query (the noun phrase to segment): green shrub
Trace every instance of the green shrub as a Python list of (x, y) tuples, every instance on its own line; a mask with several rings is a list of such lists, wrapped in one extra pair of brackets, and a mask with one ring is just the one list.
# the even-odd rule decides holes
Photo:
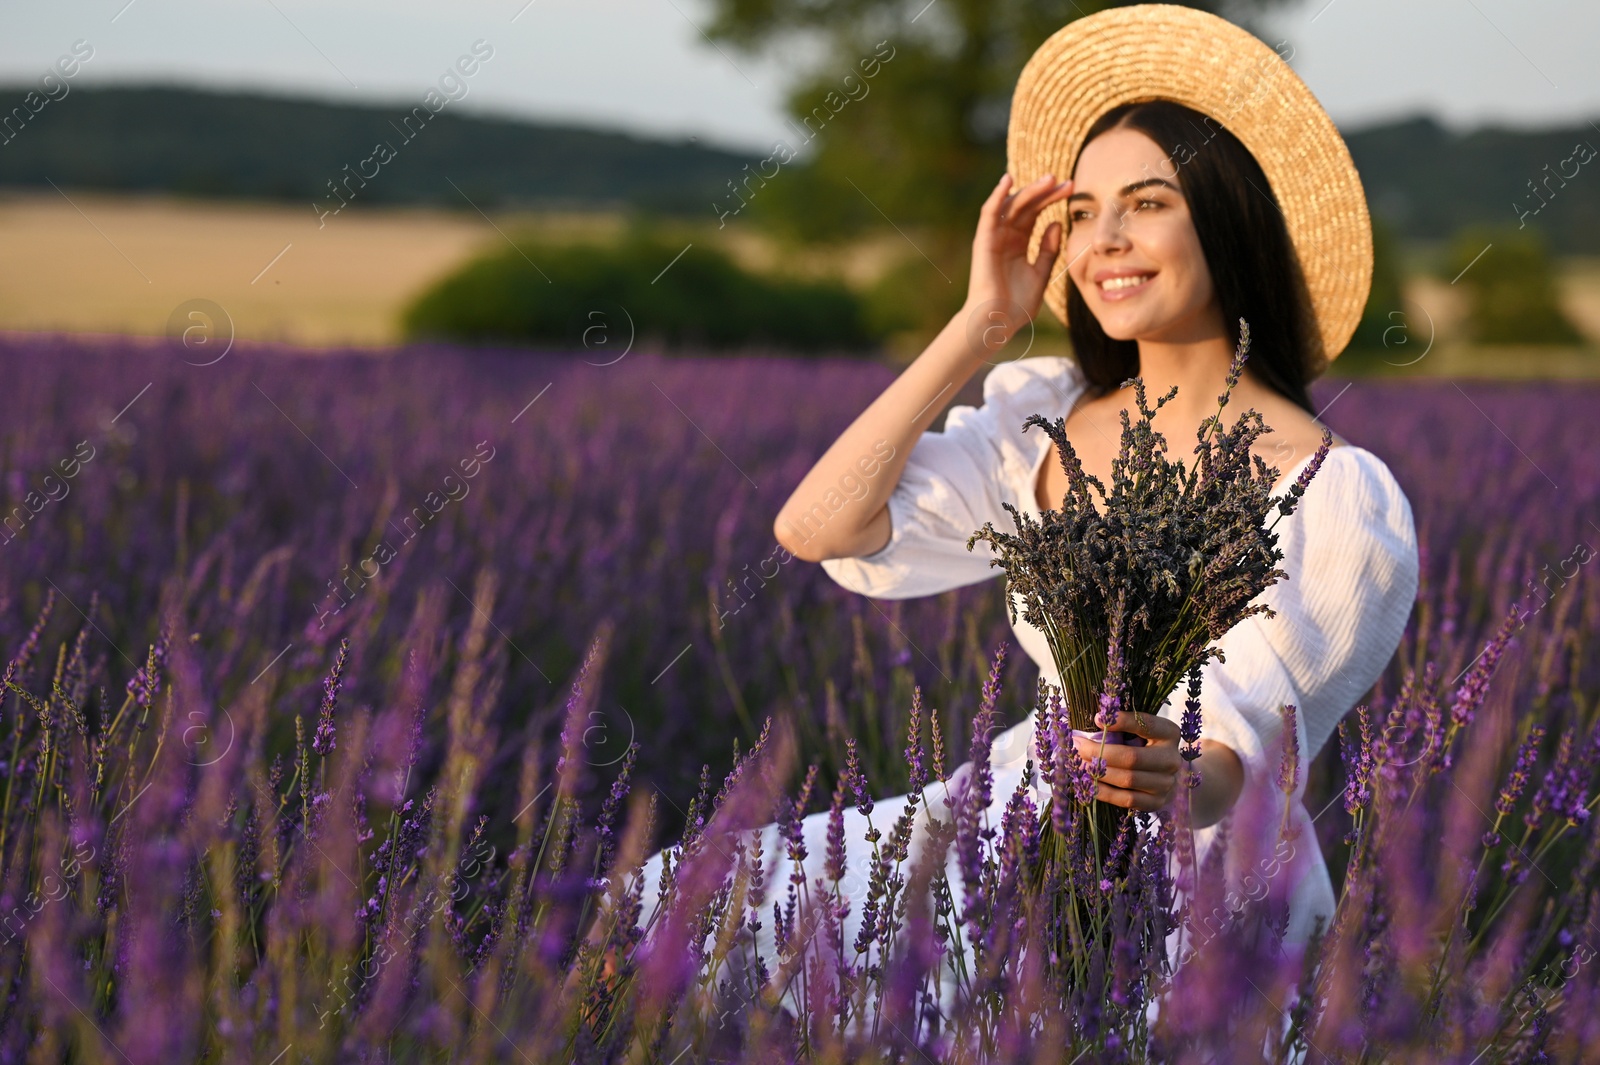
[(403, 314), (402, 329), (407, 338), (474, 342), (499, 341), (620, 350), (625, 337), (676, 348), (723, 349), (756, 346), (805, 351), (872, 350), (883, 334), (868, 326), (859, 298), (841, 283), (804, 281), (754, 274), (740, 267), (724, 253), (699, 242), (684, 244), (634, 229), (611, 244), (554, 245), (525, 240), (470, 261), (422, 293)]

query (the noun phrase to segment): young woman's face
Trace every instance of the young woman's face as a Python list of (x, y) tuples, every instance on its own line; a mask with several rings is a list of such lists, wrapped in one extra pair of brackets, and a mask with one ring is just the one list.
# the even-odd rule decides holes
[(1221, 332), (1221, 317), (1209, 271), (1173, 162), (1146, 134), (1126, 127), (1106, 132), (1088, 143), (1080, 154), (1068, 203), (1069, 227), (1064, 250), (1071, 279), (1106, 334), (1115, 340), (1156, 340), (1172, 342), (1201, 339)]

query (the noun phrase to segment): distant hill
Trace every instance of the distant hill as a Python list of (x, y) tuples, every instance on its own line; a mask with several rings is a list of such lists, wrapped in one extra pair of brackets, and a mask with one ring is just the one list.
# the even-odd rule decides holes
[[(406, 140), (402, 106), (359, 106), (271, 96), (169, 87), (74, 88), (67, 97), (51, 104), (0, 147), (0, 186), (75, 187), (333, 203), (327, 183), (359, 169), (379, 142), (391, 144), (396, 154), (355, 195), (356, 203), (464, 205), (452, 181), (479, 206), (630, 206), (672, 213), (708, 213), (751, 157), (683, 141), (652, 140), (621, 133), (468, 114), (447, 106)], [(1440, 241), (1471, 222), (1517, 226), (1520, 212), (1559, 252), (1600, 254), (1600, 157), (1579, 162), (1578, 144), (1600, 149), (1600, 129), (1588, 124), (1537, 131), (1484, 128), (1459, 135), (1423, 116), (1345, 133), (1373, 208), (1402, 238)], [(0, 87), (0, 107), (21, 100), (30, 87)]]
[[(568, 205), (594, 206), (627, 205), (668, 212), (710, 212), (713, 199), (752, 157), (682, 141), (648, 140), (621, 133), (472, 115), (451, 105), (406, 127), (403, 106), (359, 106), (281, 97), (169, 87), (74, 87), (67, 97), (48, 105), (0, 147), (0, 185), (49, 187), (46, 177), (60, 186), (125, 191), (167, 191), (205, 196), (336, 202), (326, 184), (362, 169), (378, 174), (363, 186), (352, 180), (356, 203), (466, 205), (450, 180), (481, 207)], [(383, 165), (364, 164), (380, 141), (392, 146), (395, 158)], [(0, 107), (19, 102), (32, 86), (0, 87)]]
[(1373, 212), (1391, 224), (1401, 236), (1413, 239), (1445, 239), (1464, 224), (1483, 223), (1538, 228), (1554, 250), (1564, 253), (1600, 253), (1600, 130), (1588, 123), (1536, 131), (1486, 127), (1457, 135), (1426, 116), (1345, 133), (1346, 139), (1365, 186)]

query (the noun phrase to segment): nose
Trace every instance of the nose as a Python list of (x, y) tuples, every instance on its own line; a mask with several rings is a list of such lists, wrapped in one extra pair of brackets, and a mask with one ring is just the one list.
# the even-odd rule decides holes
[(1105, 252), (1125, 249), (1129, 244), (1126, 236), (1123, 212), (1109, 205), (1105, 210), (1100, 211), (1094, 220), (1091, 243), (1095, 252)]

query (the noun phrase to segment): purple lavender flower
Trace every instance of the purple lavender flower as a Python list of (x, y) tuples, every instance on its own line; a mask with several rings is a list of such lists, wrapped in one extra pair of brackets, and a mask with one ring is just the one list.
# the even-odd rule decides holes
[(1103, 756), (1096, 756), (1088, 760), (1075, 755), (1067, 760), (1067, 770), (1071, 793), (1074, 801), (1081, 807), (1087, 807), (1094, 801), (1098, 788), (1098, 779), (1106, 773), (1107, 765)]
[(1185, 760), (1191, 763), (1201, 755), (1200, 743), (1202, 723), (1200, 698), (1202, 679), (1202, 669), (1200, 663), (1196, 663), (1189, 670), (1187, 681), (1187, 694), (1184, 711), (1180, 721), (1181, 755)]
[(15, 656), (9, 660), (3, 675), (0, 679), (0, 696), (7, 688), (28, 666), (36, 652), (44, 628), (53, 610), (56, 597), (56, 590), (53, 586), (46, 594), (45, 602), (36, 620)]
[(134, 698), (135, 704), (141, 708), (146, 708), (152, 705), (160, 691), (168, 650), (168, 635), (164, 633), (156, 642), (150, 646), (146, 663), (137, 670), (126, 686), (127, 692)]
[(638, 749), (638, 742), (630, 742), (624, 754), (621, 767), (602, 806), (595, 828), (600, 844), (596, 864), (597, 869), (605, 871), (610, 869), (615, 854), (616, 838), (616, 820), (622, 804), (630, 790), (630, 780)]
[(921, 685), (914, 687), (907, 728), (907, 742), (904, 754), (908, 765), (909, 789), (912, 793), (921, 792), (926, 785), (928, 778), (921, 738), (921, 722), (922, 704)]
[(1292, 704), (1284, 704), (1280, 709), (1282, 741), (1282, 752), (1277, 780), (1279, 788), (1287, 795), (1291, 795), (1299, 782), (1300, 762), (1297, 728), (1297, 707)]
[(993, 729), (996, 723), (998, 698), (1000, 691), (1000, 675), (1006, 655), (1006, 647), (1002, 643), (996, 651), (987, 680), (984, 685), (980, 707), (973, 721), (973, 731), (969, 756), (973, 768), (972, 775), (974, 799), (980, 808), (986, 808), (992, 796), (993, 771), (990, 760)]
[(1108, 640), (1107, 664), (1103, 687), (1098, 700), (1098, 712), (1094, 721), (1102, 729), (1113, 729), (1123, 704), (1123, 698), (1126, 687), (1126, 665), (1124, 653), (1124, 632), (1126, 604), (1126, 587), (1120, 590), (1111, 614), (1110, 632)]
[(1370, 714), (1367, 704), (1362, 704), (1355, 709), (1359, 731), (1352, 737), (1347, 729), (1347, 718), (1339, 722), (1338, 731), (1343, 743), (1342, 752), (1346, 769), (1347, 783), (1343, 793), (1345, 810), (1352, 815), (1370, 804), (1373, 794), (1371, 785), (1377, 768)]
[[(1499, 628), (1469, 670), (1466, 677), (1456, 692), (1449, 710), (1450, 727), (1454, 731), (1464, 728), (1470, 724), (1487, 693), (1489, 680), (1495, 672), (1506, 647), (1517, 628), (1518, 608), (1514, 603)], [(1453, 752), (1447, 749), (1443, 756), (1443, 765), (1447, 769), (1453, 765)]]
[(1036, 701), (1034, 736), (1034, 756), (1046, 779), (1050, 779), (1051, 768), (1054, 758), (1056, 731), (1057, 726), (1055, 718), (1058, 702), (1053, 688), (1041, 676), (1039, 696)]
[(1561, 794), (1565, 801), (1561, 809), (1565, 816), (1567, 824), (1575, 827), (1586, 823), (1592, 814), (1589, 808), (1591, 802), (1590, 791), (1595, 767), (1600, 761), (1600, 721), (1591, 730), (1588, 741), (1571, 761), (1561, 787)]
[(1293, 513), (1300, 499), (1305, 493), (1310, 483), (1322, 465), (1332, 445), (1332, 431), (1325, 428), (1320, 445), (1278, 506), (1280, 514), (1286, 516)]
[(1500, 790), (1495, 803), (1495, 808), (1503, 817), (1511, 813), (1527, 784), (1545, 734), (1544, 725), (1535, 725), (1530, 730), (1519, 750), (1510, 774)]
[(846, 776), (855, 799), (858, 812), (865, 816), (870, 814), (873, 808), (873, 801), (864, 775), (861, 770), (855, 737), (849, 737), (847, 741), (847, 757)]
[(324, 695), (319, 708), (318, 722), (312, 742), (312, 749), (320, 755), (327, 756), (336, 746), (336, 729), (334, 723), (334, 712), (349, 649), (349, 638), (341, 638), (338, 652), (332, 670), (323, 683)]
[(1524, 823), (1530, 831), (1538, 831), (1543, 824), (1546, 815), (1551, 809), (1564, 811), (1567, 792), (1571, 784), (1569, 771), (1574, 752), (1572, 732), (1562, 732), (1558, 740), (1556, 756), (1548, 772), (1541, 774), (1540, 782), (1523, 816)]
[(847, 785), (847, 780), (841, 779), (835, 786), (828, 816), (826, 851), (824, 868), (827, 878), (834, 883), (840, 882), (844, 875), (846, 856), (846, 843), (844, 833), (844, 819), (843, 815)]

